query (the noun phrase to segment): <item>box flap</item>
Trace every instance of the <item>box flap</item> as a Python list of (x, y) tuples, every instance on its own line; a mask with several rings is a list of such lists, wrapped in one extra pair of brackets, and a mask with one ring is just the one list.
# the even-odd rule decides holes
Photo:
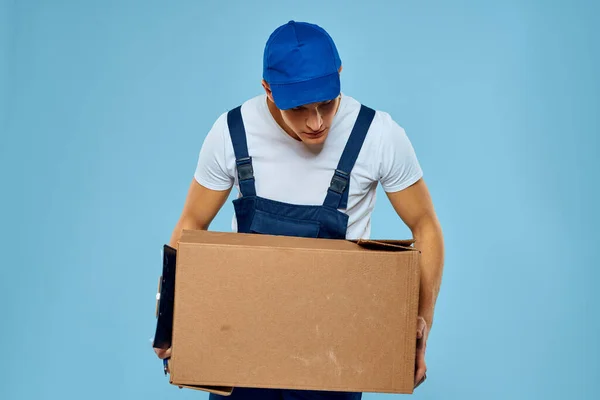
[(221, 232), (198, 230), (184, 230), (181, 237), (179, 244), (204, 244), (226, 246), (244, 246), (278, 248), (310, 249), (319, 250), (353, 251), (376, 250), (386, 251), (395, 250), (417, 250), (411, 246), (415, 240), (367, 240), (363, 239), (355, 240), (349, 240), (293, 237), (262, 234), (253, 234), (229, 232)]
[(393, 244), (399, 245), (402, 246), (410, 246), (414, 244), (415, 243), (415, 239), (402, 239), (398, 240), (378, 239), (369, 239), (369, 241), (376, 241), (380, 243)]
[(357, 243), (361, 247), (373, 250), (394, 251), (401, 251), (405, 250), (414, 251), (420, 251), (411, 245), (416, 241), (412, 240), (374, 240), (360, 239), (353, 242)]
[(356, 244), (344, 240), (307, 238), (261, 234), (254, 234), (231, 232), (221, 232), (198, 230), (184, 230), (181, 237), (179, 244), (203, 244), (225, 246), (233, 246), (237, 247), (244, 246), (257, 247), (280, 248), (308, 249), (325, 250), (355, 250), (361, 251)]
[(230, 396), (233, 391), (233, 387), (221, 386), (206, 386), (194, 385), (176, 384), (180, 388), (185, 388), (203, 391), (220, 395), (226, 396)]

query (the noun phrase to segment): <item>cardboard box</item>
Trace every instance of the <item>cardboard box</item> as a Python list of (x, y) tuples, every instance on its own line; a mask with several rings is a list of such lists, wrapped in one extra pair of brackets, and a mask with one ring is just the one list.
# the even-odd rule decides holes
[(255, 387), (393, 393), (413, 393), (419, 282), (419, 252), (413, 248), (411, 240), (385, 241), (353, 241), (200, 231), (184, 231), (177, 250), (170, 382), (175, 385), (228, 395), (236, 387)]

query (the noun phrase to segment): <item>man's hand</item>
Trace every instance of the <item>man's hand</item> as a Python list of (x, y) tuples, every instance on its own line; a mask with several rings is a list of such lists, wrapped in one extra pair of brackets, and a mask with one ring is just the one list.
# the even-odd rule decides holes
[[(161, 359), (167, 359), (171, 357), (171, 348), (165, 349), (167, 350), (160, 348), (154, 348), (154, 350), (157, 356)], [(169, 367), (167, 362), (166, 367), (166, 373), (170, 373)]]
[(414, 388), (418, 387), (426, 378), (426, 373), (427, 369), (425, 360), (425, 356), (426, 344), (428, 336), (428, 329), (427, 324), (424, 318), (419, 316), (417, 322), (417, 345), (416, 349), (415, 370), (415, 375)]
[(154, 348), (154, 350), (157, 356), (161, 359), (169, 358), (171, 355), (171, 348), (165, 349), (167, 350), (160, 348)]

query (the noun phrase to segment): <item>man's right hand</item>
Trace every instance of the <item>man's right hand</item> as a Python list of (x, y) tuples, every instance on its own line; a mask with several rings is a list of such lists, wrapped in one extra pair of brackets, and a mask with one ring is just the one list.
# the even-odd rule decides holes
[[(167, 359), (171, 357), (171, 348), (165, 349), (167, 350), (160, 348), (154, 348), (154, 350), (157, 356), (161, 359)], [(169, 367), (168, 360), (165, 367), (165, 374), (170, 373), (170, 369)]]
[(156, 354), (160, 359), (164, 359), (172, 357), (171, 356), (171, 348), (165, 349), (158, 348), (154, 348), (154, 350)]

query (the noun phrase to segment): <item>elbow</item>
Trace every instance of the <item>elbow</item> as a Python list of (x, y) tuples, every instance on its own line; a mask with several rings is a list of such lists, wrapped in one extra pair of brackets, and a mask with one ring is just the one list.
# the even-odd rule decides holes
[(183, 214), (178, 221), (172, 233), (169, 243), (170, 247), (176, 248), (179, 241), (184, 230), (208, 230), (209, 226), (209, 223), (205, 223), (191, 216)]
[(435, 215), (427, 215), (417, 220), (419, 221), (410, 227), (415, 241), (415, 248), (425, 252), (435, 254), (443, 258), (444, 248), (444, 243), (443, 234), (440, 222)]
[(416, 220), (410, 227), (412, 234), (417, 241), (420, 238), (428, 237), (432, 237), (439, 238), (441, 241), (443, 235), (441, 225), (437, 216), (433, 213), (425, 213)]
[(181, 231), (186, 230), (208, 230), (210, 222), (203, 221), (190, 215), (183, 215), (178, 222), (178, 226)]

